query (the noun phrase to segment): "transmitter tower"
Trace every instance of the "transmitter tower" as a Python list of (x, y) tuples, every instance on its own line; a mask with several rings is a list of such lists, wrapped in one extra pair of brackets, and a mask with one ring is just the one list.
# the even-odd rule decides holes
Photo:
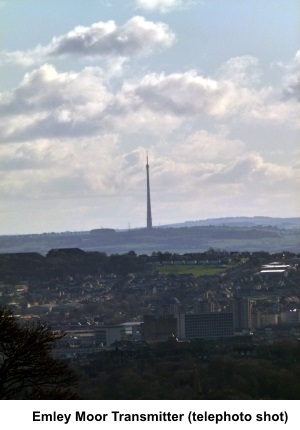
[(148, 153), (147, 156), (146, 170), (147, 178), (147, 229), (152, 229), (152, 220), (151, 207), (150, 188), (149, 168), (148, 157)]

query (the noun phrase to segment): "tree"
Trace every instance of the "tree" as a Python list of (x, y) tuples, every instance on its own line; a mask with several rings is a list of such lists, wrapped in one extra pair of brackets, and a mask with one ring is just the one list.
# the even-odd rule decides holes
[(76, 382), (76, 375), (67, 364), (52, 357), (51, 352), (57, 342), (65, 335), (60, 332), (53, 332), (39, 321), (21, 325), (13, 314), (9, 309), (0, 307), (0, 399), (12, 400), (13, 399), (41, 399), (45, 400), (52, 399), (73, 399), (77, 398), (74, 390), (74, 386)]

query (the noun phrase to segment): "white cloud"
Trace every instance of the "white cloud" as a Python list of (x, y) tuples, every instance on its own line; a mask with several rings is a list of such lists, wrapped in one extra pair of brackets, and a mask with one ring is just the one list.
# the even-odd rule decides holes
[(86, 68), (78, 73), (68, 72), (59, 74), (52, 65), (45, 64), (38, 69), (26, 74), (20, 85), (13, 91), (0, 95), (0, 112), (2, 120), (0, 124), (0, 133), (3, 140), (12, 141), (21, 141), (45, 137), (53, 137), (89, 135), (101, 127), (101, 114), (110, 101), (111, 97), (103, 82), (103, 75), (100, 68)]
[(207, 178), (208, 182), (219, 183), (223, 185), (234, 184), (240, 184), (245, 189), (255, 186), (256, 192), (259, 192), (257, 188), (258, 184), (262, 189), (259, 191), (267, 192), (269, 188), (274, 186), (276, 187), (281, 183), (290, 184), (290, 181), (295, 178), (295, 175), (293, 167), (280, 165), (266, 161), (260, 154), (253, 152), (249, 153), (246, 153), (236, 158), (229, 163), (222, 166), (218, 172), (215, 172)]
[(234, 82), (238, 85), (249, 86), (259, 83), (261, 75), (261, 71), (259, 68), (259, 64), (258, 59), (252, 56), (247, 55), (243, 56), (235, 57), (229, 59), (219, 70), (217, 74), (218, 77), (224, 80), (229, 80)]
[[(220, 216), (219, 213), (226, 214), (254, 215), (261, 214), (270, 215), (270, 209), (282, 211), (287, 214), (295, 212), (295, 194), (297, 187), (297, 180), (296, 173), (292, 167), (278, 164), (269, 161), (257, 152), (242, 152), (242, 147), (236, 150), (232, 148), (231, 153), (232, 160), (217, 158), (205, 161), (205, 153), (203, 153), (204, 160), (200, 160), (200, 155), (196, 154), (194, 160), (175, 158), (173, 154), (161, 156), (158, 148), (153, 157), (155, 163), (150, 166), (152, 187), (156, 210), (160, 213), (168, 213), (168, 218), (164, 221), (168, 223), (171, 216), (176, 214), (175, 219), (199, 219), (207, 217)], [(222, 147), (220, 135), (219, 141), (216, 147)], [(182, 141), (182, 149), (179, 145), (177, 150), (184, 149), (185, 145)], [(214, 142), (215, 136), (211, 135), (211, 141)]]
[(294, 99), (300, 102), (300, 49), (296, 54), (293, 60), (289, 65), (283, 66), (287, 71), (284, 81), (284, 86), (283, 93), (285, 98), (290, 99)]
[(237, 139), (232, 139), (227, 135), (226, 130), (221, 130), (220, 132), (210, 133), (206, 130), (199, 130), (192, 134), (185, 137), (184, 141), (178, 142), (174, 149), (171, 152), (173, 158), (193, 164), (204, 163), (208, 166), (210, 162), (216, 164), (228, 162), (240, 155), (245, 151), (245, 143)]
[(293, 166), (275, 163), (270, 161), (257, 152), (248, 152), (244, 142), (232, 139), (221, 134), (208, 133), (207, 131), (201, 131), (187, 137), (181, 142), (173, 142), (173, 148), (166, 148), (163, 154), (159, 153), (160, 148), (154, 149), (155, 173), (158, 177), (157, 183), (168, 184), (164, 190), (176, 188), (176, 192), (192, 197), (196, 190), (214, 190), (214, 193), (218, 193), (218, 187), (227, 188), (229, 193), (232, 186), (239, 189), (240, 193), (248, 192), (265, 193), (272, 189), (281, 189), (289, 192), (291, 181), (296, 182), (296, 170)]
[(8, 52), (8, 51), (1, 51), (0, 65), (4, 63), (10, 63), (25, 67), (29, 67), (38, 63), (44, 60), (45, 53), (42, 47), (40, 46), (33, 50), (29, 50), (23, 51), (20, 50)]
[(62, 55), (97, 56), (115, 56), (128, 57), (134, 55), (141, 55), (152, 51), (155, 46), (170, 46), (174, 41), (174, 35), (166, 24), (160, 22), (158, 23), (151, 22), (140, 16), (135, 16), (122, 26), (118, 28), (114, 21), (102, 22), (96, 23), (88, 27), (79, 26), (67, 34), (53, 39), (51, 43), (48, 47), (49, 55), (58, 56)]
[(95, 23), (88, 27), (84, 26), (78, 26), (66, 34), (60, 36), (54, 37), (50, 43), (44, 46), (40, 45), (31, 50), (24, 51), (2, 52), (3, 61), (16, 63), (25, 66), (29, 66), (36, 63), (42, 62), (48, 59), (63, 56), (71, 56), (87, 58), (100, 57), (114, 57), (129, 58), (133, 56), (142, 56), (151, 53), (155, 48), (168, 47), (174, 43), (175, 39), (175, 35), (165, 23), (148, 21), (144, 17), (136, 16), (129, 20), (122, 26), (118, 27), (114, 21), (100, 22)]
[(163, 73), (149, 73), (139, 79), (134, 78), (125, 80), (120, 88), (116, 85), (112, 87), (106, 79), (106, 75), (100, 67), (87, 67), (78, 72), (58, 72), (51, 64), (46, 64), (26, 74), (18, 87), (13, 90), (0, 94), (0, 135), (3, 142), (26, 141), (32, 139), (88, 136), (108, 132), (131, 134), (138, 133), (147, 133), (153, 136), (167, 136), (184, 125), (198, 129), (197, 121), (212, 118), (216, 121), (231, 121), (235, 119), (245, 122), (284, 124), (293, 127), (300, 127), (300, 106), (294, 98), (282, 98), (282, 91), (271, 87), (253, 85), (253, 80), (248, 87), (247, 74), (248, 66), (256, 65), (255, 59), (244, 57), (227, 62), (217, 77), (205, 77), (194, 71), (167, 74)]
[[(294, 214), (295, 197), (299, 183), (299, 154), (297, 150), (300, 122), (299, 86), (300, 53), (278, 69), (268, 68), (266, 61), (283, 56), (284, 39), (265, 54), (268, 46), (251, 45), (255, 38), (249, 37), (258, 25), (242, 27), (229, 26), (225, 34), (216, 30), (222, 21), (213, 8), (195, 8), (195, 13), (205, 13), (199, 21), (189, 13), (177, 13), (199, 0), (132, 0), (128, 3), (114, 0), (110, 4), (119, 9), (105, 7), (104, 12), (119, 20), (89, 23), (84, 17), (84, 25), (70, 27), (68, 32), (57, 23), (56, 37), (48, 36), (39, 46), (37, 41), (29, 45), (20, 20), (19, 36), (25, 34), (20, 46), (20, 38), (7, 39), (7, 52), (0, 53), (5, 75), (0, 94), (0, 194), (3, 198), (1, 226), (11, 224), (10, 231), (22, 229), (28, 221), (27, 231), (37, 229), (92, 228), (96, 226), (127, 227), (129, 221), (133, 226), (145, 224), (145, 160), (147, 149), (149, 153), (154, 224), (170, 221), (174, 217), (180, 220), (232, 214)], [(165, 55), (147, 60), (146, 55), (172, 46), (177, 41), (171, 25), (181, 41)], [(128, 15), (133, 6), (148, 17), (120, 18)], [(229, 59), (216, 70), (212, 69), (225, 58)], [(22, 70), (15, 65), (29, 67), (21, 78)], [(165, 13), (163, 22), (157, 19), (158, 13)], [(99, 21), (99, 10), (98, 6), (94, 21)], [(236, 34), (240, 39), (231, 43)], [(173, 10), (178, 14), (165, 14)]]
[(151, 11), (157, 10), (163, 13), (168, 12), (173, 9), (175, 9), (183, 6), (188, 1), (178, 0), (135, 0), (136, 6), (139, 8)]
[[(187, 72), (166, 74), (162, 73), (151, 73), (146, 75), (138, 81), (125, 81), (122, 89), (116, 97), (116, 103), (122, 111), (129, 103), (136, 110), (148, 110), (156, 114), (167, 115), (179, 119), (204, 116), (220, 119), (238, 118), (246, 122), (250, 121), (286, 124), (298, 128), (300, 124), (300, 107), (292, 101), (282, 99), (281, 89), (276, 89), (270, 86), (260, 86), (254, 85), (255, 78), (248, 82), (244, 59), (240, 60), (243, 66), (239, 65), (239, 59), (235, 59), (228, 69), (228, 64), (223, 68), (224, 76), (220, 72), (216, 78), (203, 76), (192, 70)], [(255, 63), (251, 58), (251, 64)]]
[(138, 82), (126, 82), (123, 87), (122, 92), (123, 96), (132, 99), (136, 106), (147, 106), (150, 110), (168, 113), (179, 117), (184, 116), (205, 114), (218, 117), (236, 114), (238, 112), (245, 111), (249, 105), (254, 105), (259, 102), (259, 94), (245, 87), (239, 87), (228, 80), (218, 80), (201, 76), (195, 70), (182, 73), (174, 73), (167, 75), (163, 73), (159, 74), (152, 73), (147, 75)]
[[(169, 74), (148, 74), (142, 78), (125, 81), (121, 88), (110, 88), (101, 69), (96, 67), (85, 68), (79, 72), (58, 72), (52, 65), (46, 64), (26, 74), (16, 90), (0, 94), (0, 133), (2, 142), (9, 143), (0, 148), (1, 189), (5, 194), (16, 193), (40, 196), (71, 196), (103, 194), (110, 195), (130, 187), (137, 190), (143, 188), (144, 172), (138, 168), (143, 162), (144, 148), (149, 141), (156, 165), (153, 169), (153, 186), (168, 189), (175, 185), (177, 194), (185, 196), (204, 186), (217, 192), (217, 187), (234, 187), (236, 193), (244, 192), (246, 187), (279, 187), (286, 189), (284, 184), (295, 180), (296, 170), (267, 160), (258, 152), (249, 152), (244, 141), (230, 136), (230, 126), (222, 126), (210, 132), (198, 124), (205, 117), (212, 117), (220, 126), (229, 118), (267, 120), (277, 123), (287, 119), (291, 113), (291, 101), (276, 100), (276, 92), (271, 88), (247, 87), (243, 67), (237, 67), (242, 76), (231, 83), (228, 72), (232, 67), (217, 78), (204, 77), (193, 71)], [(239, 62), (236, 58), (234, 69)]]
[(24, 198), (69, 198), (108, 195), (114, 194), (119, 183), (117, 172), (121, 167), (122, 157), (117, 155), (118, 139), (115, 135), (102, 134), (101, 139), (88, 139), (80, 138), (71, 141), (67, 139), (54, 139), (50, 141), (46, 139), (0, 146), (0, 193), (2, 197), (18, 196)]

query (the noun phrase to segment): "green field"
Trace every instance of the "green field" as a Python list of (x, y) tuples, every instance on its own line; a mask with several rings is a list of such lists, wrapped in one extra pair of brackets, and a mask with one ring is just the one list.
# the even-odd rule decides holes
[(163, 274), (172, 274), (176, 275), (187, 274), (191, 274), (197, 277), (202, 276), (213, 276), (225, 271), (227, 267), (223, 266), (216, 266), (194, 265), (165, 265), (163, 266), (159, 266), (154, 269), (154, 271)]

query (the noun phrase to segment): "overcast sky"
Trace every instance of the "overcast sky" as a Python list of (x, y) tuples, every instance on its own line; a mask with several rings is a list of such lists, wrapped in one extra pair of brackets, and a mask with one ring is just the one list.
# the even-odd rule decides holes
[(32, 233), (86, 230), (94, 228), (133, 228), (146, 226), (146, 151), (149, 155), (153, 225), (227, 216), (300, 216), (299, 176), (300, 162), (300, 114), (299, 110), (300, 69), (299, 2), (295, 0), (50, 0), (0, 0), (1, 27), (0, 32), (0, 234)]

